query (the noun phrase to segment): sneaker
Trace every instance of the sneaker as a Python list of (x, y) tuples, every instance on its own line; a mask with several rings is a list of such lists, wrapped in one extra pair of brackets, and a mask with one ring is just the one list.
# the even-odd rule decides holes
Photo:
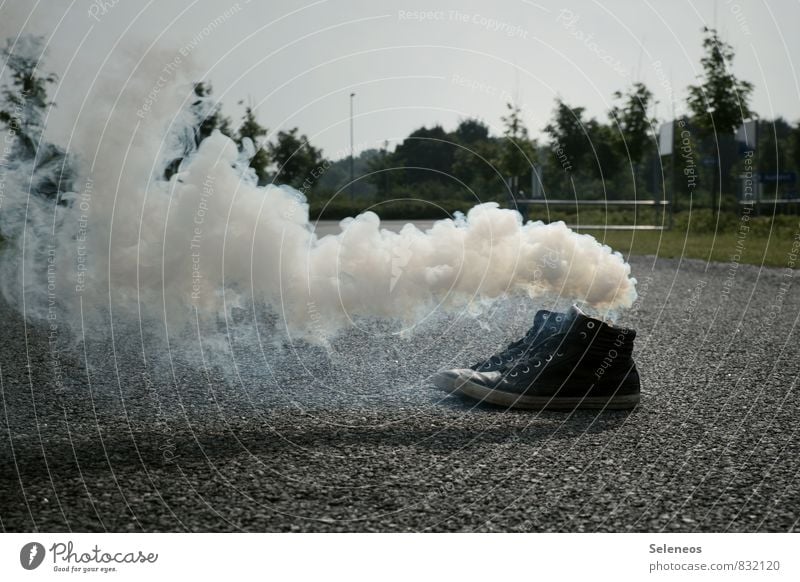
[(541, 310), (535, 314), (533, 325), (522, 338), (510, 344), (502, 351), (467, 368), (460, 368), (440, 371), (431, 379), (436, 387), (449, 393), (454, 390), (456, 386), (471, 376), (473, 372), (479, 371), (485, 373), (494, 372), (502, 369), (526, 354), (539, 342), (557, 332), (565, 323), (567, 319), (567, 314)]
[(456, 383), (452, 392), (485, 402), (510, 408), (549, 410), (570, 410), (583, 408), (631, 409), (640, 401), (640, 379), (632, 356), (635, 330), (615, 327), (586, 315), (574, 306), (567, 317), (569, 325), (539, 342), (523, 357), (495, 371), (474, 371), (461, 382)]

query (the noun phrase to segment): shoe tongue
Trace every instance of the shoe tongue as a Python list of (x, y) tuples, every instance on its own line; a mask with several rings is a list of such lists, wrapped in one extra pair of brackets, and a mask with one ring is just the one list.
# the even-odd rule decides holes
[(538, 328), (546, 324), (551, 318), (555, 317), (555, 314), (553, 312), (546, 310), (539, 310), (534, 317), (533, 328)]
[(571, 318), (569, 313), (541, 311), (537, 315), (537, 319), (540, 314), (544, 314), (541, 320), (536, 321), (539, 325), (537, 335), (543, 338), (562, 331), (568, 327), (570, 322)]
[(594, 329), (598, 330), (607, 326), (607, 324), (601, 320), (590, 316), (583, 312), (578, 306), (573, 304), (567, 312), (567, 319), (569, 322), (569, 327), (576, 329), (583, 326), (589, 322), (594, 322)]
[(574, 304), (567, 310), (566, 315), (569, 320), (579, 320), (579, 318), (589, 318), (577, 305)]

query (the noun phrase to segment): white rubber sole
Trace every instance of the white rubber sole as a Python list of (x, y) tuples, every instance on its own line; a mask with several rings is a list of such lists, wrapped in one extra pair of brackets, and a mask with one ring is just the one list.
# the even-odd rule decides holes
[(598, 397), (568, 397), (546, 396), (533, 396), (497, 390), (466, 380), (461, 383), (454, 382), (449, 392), (453, 394), (460, 394), (479, 401), (509, 408), (540, 410), (552, 410), (567, 411), (577, 409), (605, 409), (618, 410), (635, 408), (640, 403), (640, 393)]
[(467, 381), (467, 377), (461, 374), (457, 373), (440, 372), (433, 376), (431, 380), (434, 385), (439, 389), (447, 393), (453, 393), (459, 390), (463, 384)]

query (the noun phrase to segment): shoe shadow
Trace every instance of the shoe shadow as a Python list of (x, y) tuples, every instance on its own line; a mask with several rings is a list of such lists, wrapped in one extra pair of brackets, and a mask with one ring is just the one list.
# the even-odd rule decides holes
[(51, 479), (55, 475), (71, 475), (78, 471), (94, 474), (117, 470), (134, 470), (138, 468), (167, 469), (185, 466), (214, 464), (215, 460), (250, 456), (254, 462), (265, 463), (265, 459), (301, 457), (305, 455), (357, 455), (367, 457), (381, 451), (411, 447), (438, 453), (452, 452), (480, 444), (533, 445), (545, 441), (573, 439), (617, 429), (639, 410), (576, 410), (568, 412), (513, 410), (460, 398), (443, 395), (431, 400), (431, 405), (443, 408), (443, 413), (430, 418), (425, 415), (387, 424), (368, 426), (333, 426), (308, 418), (289, 417), (276, 423), (244, 417), (212, 432), (197, 431), (192, 425), (170, 427), (168, 432), (150, 429), (129, 431), (105, 431), (101, 449), (96, 429), (84, 434), (72, 432), (69, 439), (14, 438), (14, 447), (0, 447), (0, 486), (5, 481)]
[(630, 415), (638, 412), (639, 408), (622, 410), (612, 409), (579, 409), (559, 411), (553, 410), (542, 410), (514, 408), (476, 400), (455, 394), (449, 394), (436, 399), (436, 403), (452, 411), (473, 412), (483, 414), (493, 414), (520, 415), (528, 418), (532, 417), (565, 419), (566, 417), (588, 419), (595, 419), (600, 415), (607, 420), (624, 422)]

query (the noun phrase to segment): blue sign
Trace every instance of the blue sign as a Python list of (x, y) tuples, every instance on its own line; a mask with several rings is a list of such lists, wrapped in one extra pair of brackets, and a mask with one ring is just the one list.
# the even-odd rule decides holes
[(794, 172), (759, 172), (759, 182), (764, 183), (795, 183), (797, 180), (797, 174)]

